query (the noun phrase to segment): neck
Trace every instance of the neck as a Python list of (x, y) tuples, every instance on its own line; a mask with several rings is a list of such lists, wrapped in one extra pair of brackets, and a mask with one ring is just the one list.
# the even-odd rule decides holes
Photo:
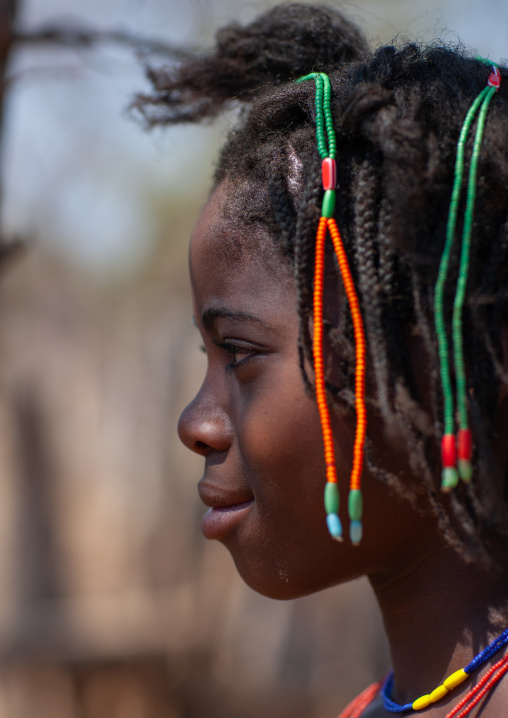
[(402, 703), (412, 701), (434, 689), (451, 673), (466, 666), (469, 661), (508, 626), (508, 592), (506, 576), (493, 578), (473, 565), (465, 563), (454, 551), (442, 545), (419, 556), (419, 560), (389, 576), (371, 576), (370, 580), (380, 606), (390, 646), (395, 678), (393, 698)]

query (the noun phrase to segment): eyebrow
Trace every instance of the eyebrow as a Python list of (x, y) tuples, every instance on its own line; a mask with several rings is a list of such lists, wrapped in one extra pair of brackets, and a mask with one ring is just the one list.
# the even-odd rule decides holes
[(243, 322), (254, 322), (261, 325), (266, 326), (262, 320), (255, 316), (245, 312), (236, 312), (224, 307), (211, 307), (204, 312), (202, 318), (203, 325), (209, 332), (213, 329), (218, 319), (230, 319)]

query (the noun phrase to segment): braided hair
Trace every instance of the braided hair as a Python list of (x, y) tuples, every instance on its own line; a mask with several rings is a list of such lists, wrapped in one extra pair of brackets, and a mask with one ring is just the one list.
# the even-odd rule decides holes
[[(447, 538), (463, 556), (492, 566), (492, 555), (505, 562), (508, 545), (508, 480), (503, 462), (496, 459), (495, 432), (500, 395), (508, 380), (502, 366), (501, 335), (508, 308), (508, 96), (501, 90), (490, 110), (480, 159), (477, 200), (471, 250), (471, 266), (464, 317), (464, 340), (470, 416), (475, 442), (476, 480), (445, 497), (439, 492), (438, 447), (443, 428), (437, 342), (433, 325), (433, 293), (445, 237), (457, 142), (464, 117), (486, 81), (486, 66), (462, 50), (437, 44), (385, 46), (372, 53), (360, 31), (338, 11), (297, 3), (275, 7), (245, 27), (234, 24), (219, 31), (214, 53), (185, 61), (180, 67), (147, 70), (154, 92), (139, 96), (134, 104), (149, 127), (199, 121), (217, 116), (226, 106), (240, 106), (239, 119), (222, 149), (215, 175), (215, 186), (227, 180), (239, 223), (266, 226), (282, 260), (293, 265), (298, 297), (300, 363), (306, 387), (313, 388), (305, 366), (312, 365), (311, 336), (312, 293), (315, 233), (320, 214), (320, 162), (315, 143), (314, 83), (294, 84), (295, 78), (312, 71), (326, 72), (331, 79), (333, 116), (337, 134), (338, 188), (335, 216), (341, 231), (358, 291), (366, 330), (370, 381), (368, 401), (385, 422), (403, 432), (417, 485), (409, 487), (377, 464), (372, 440), (367, 440), (366, 459), (371, 471), (410, 496), (425, 492)], [(330, 346), (341, 369), (341, 387), (327, 385), (336, 404), (354, 406), (354, 350), (352, 325), (345, 301), (339, 299), (333, 321), (326, 323)], [(426, 382), (423, 389), (411, 357), (411, 341), (417, 341), (426, 362)], [(457, 274), (457, 252), (451, 256), (451, 274)], [(501, 67), (501, 75), (508, 80), (508, 71)]]

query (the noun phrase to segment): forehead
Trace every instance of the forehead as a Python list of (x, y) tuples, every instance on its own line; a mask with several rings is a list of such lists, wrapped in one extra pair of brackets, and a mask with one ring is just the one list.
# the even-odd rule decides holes
[(275, 257), (276, 249), (276, 239), (268, 231), (266, 218), (272, 213), (267, 190), (263, 185), (245, 180), (233, 181), (224, 180), (215, 188), (200, 215), (194, 229), (192, 240), (206, 229), (208, 241), (217, 238), (217, 245), (214, 249), (218, 255), (225, 255), (229, 261), (236, 261), (241, 258), (267, 258), (267, 250), (273, 250), (272, 262), (275, 266), (280, 263), (279, 256)]
[(289, 263), (277, 248), (273, 237), (261, 223), (243, 224), (241, 217), (235, 215), (235, 194), (225, 182), (216, 188), (199, 216), (192, 234), (190, 246), (190, 266), (191, 282), (195, 296), (205, 293), (212, 294), (219, 298), (226, 294), (253, 293), (266, 290), (271, 285), (270, 295), (278, 288), (281, 292), (293, 287), (293, 274)]

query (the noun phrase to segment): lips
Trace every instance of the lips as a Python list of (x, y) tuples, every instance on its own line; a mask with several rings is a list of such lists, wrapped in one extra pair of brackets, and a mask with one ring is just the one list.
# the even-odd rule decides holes
[(248, 489), (229, 489), (203, 479), (198, 483), (198, 493), (204, 504), (210, 507), (203, 516), (202, 523), (202, 529), (204, 536), (208, 539), (222, 539), (239, 525), (254, 504), (254, 498)]

